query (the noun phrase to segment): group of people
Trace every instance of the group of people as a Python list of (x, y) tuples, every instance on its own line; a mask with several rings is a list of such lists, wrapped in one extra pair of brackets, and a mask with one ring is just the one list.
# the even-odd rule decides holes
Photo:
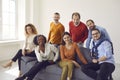
[[(20, 73), (20, 76), (14, 80), (33, 80), (34, 76), (42, 69), (49, 65), (55, 64), (60, 54), (60, 56), (61, 60), (57, 62), (59, 67), (62, 69), (61, 77), (60, 80), (72, 80), (72, 74), (75, 67), (81, 67), (81, 70), (87, 75), (96, 80), (108, 80), (109, 75), (113, 72), (115, 68), (115, 64), (113, 54), (113, 46), (110, 38), (106, 30), (103, 28), (95, 25), (94, 21), (90, 19), (86, 21), (86, 24), (80, 21), (80, 15), (78, 12), (74, 12), (72, 15), (72, 19), (69, 23), (69, 32), (65, 32), (65, 29), (63, 24), (59, 22), (60, 16), (60, 14), (56, 12), (53, 16), (54, 21), (50, 23), (50, 30), (48, 35), (48, 39), (46, 39), (46, 37), (44, 35), (38, 34), (37, 30), (33, 24), (29, 24), (25, 25), (25, 34), (26, 38), (25, 41), (24, 48), (19, 50), (16, 54), (8, 63), (3, 66), (4, 68), (11, 67), (13, 62), (17, 62), (15, 61), (18, 60), (18, 64)], [(26, 73), (23, 76), (21, 73), (21, 57), (24, 56), (36, 57), (38, 62)], [(88, 63), (82, 54), (80, 50), (80, 47), (82, 47), (86, 39), (86, 47), (90, 49), (91, 53), (91, 57), (93, 58), (92, 63)], [(77, 61), (76, 63), (75, 57), (76, 53), (79, 58), (82, 61), (83, 65), (80, 65)], [(95, 72), (99, 69), (99, 73)]]

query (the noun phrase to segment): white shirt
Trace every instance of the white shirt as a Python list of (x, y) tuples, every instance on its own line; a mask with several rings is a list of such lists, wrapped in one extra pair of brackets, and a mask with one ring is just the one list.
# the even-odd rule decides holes
[[(41, 60), (53, 60), (55, 62), (58, 58), (59, 52), (57, 48), (53, 45), (48, 43), (46, 43), (45, 46), (45, 50), (44, 54), (41, 50), (39, 53), (39, 47), (38, 45), (35, 49), (35, 53), (38, 61), (41, 62), (43, 61)], [(54, 55), (55, 52), (55, 57)]]
[(35, 35), (30, 35), (30, 36), (26, 38), (23, 49), (33, 50), (32, 51), (34, 50), (36, 46), (33, 41), (33, 40), (36, 35), (34, 34)]

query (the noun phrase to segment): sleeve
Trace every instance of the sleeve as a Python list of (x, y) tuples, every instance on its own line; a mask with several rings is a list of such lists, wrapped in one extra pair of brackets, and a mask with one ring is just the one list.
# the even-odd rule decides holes
[(86, 43), (86, 48), (89, 48), (90, 46), (91, 41), (92, 37), (91, 32), (89, 29), (88, 36)]
[(111, 42), (110, 36), (109, 36), (107, 31), (105, 30), (107, 29), (103, 29), (103, 31), (106, 38), (107, 36), (107, 40), (108, 38)]
[(72, 36), (71, 29), (71, 25), (72, 21), (70, 21), (69, 24), (69, 31), (71, 38)]
[(52, 22), (50, 25), (50, 27), (48, 37), (48, 42), (49, 42), (51, 34), (51, 26)]
[(27, 39), (26, 37), (23, 45), (23, 48), (21, 49), (26, 49), (27, 45)]
[[(61, 25), (62, 27), (60, 30), (61, 37), (62, 38), (65, 31), (65, 29), (63, 25)], [(61, 39), (61, 43), (62, 43), (62, 39)]]
[(104, 47), (104, 52), (105, 50), (104, 55), (105, 57), (106, 55), (107, 59), (111, 57), (113, 55), (112, 52), (112, 47), (110, 42), (106, 41), (105, 41), (102, 43)]
[(35, 52), (38, 62), (42, 62), (42, 58), (39, 52), (38, 51), (38, 47), (39, 47), (38, 45), (35, 49)]
[(60, 47), (60, 54), (61, 60), (64, 60), (65, 59), (63, 46), (61, 44)]
[(55, 54), (55, 56), (53, 60), (55, 62), (58, 58), (59, 54), (59, 50), (54, 46), (52, 44), (51, 49)]
[(86, 25), (85, 24), (84, 31), (84, 36), (82, 40), (83, 43), (87, 38), (88, 36), (88, 29)]
[(76, 43), (75, 42), (75, 46), (76, 52), (80, 60), (85, 64), (87, 64), (87, 61), (86, 60), (80, 51), (80, 50)]
[(60, 26), (62, 26), (61, 30), (61, 34), (63, 34), (65, 30), (64, 26), (62, 25)]

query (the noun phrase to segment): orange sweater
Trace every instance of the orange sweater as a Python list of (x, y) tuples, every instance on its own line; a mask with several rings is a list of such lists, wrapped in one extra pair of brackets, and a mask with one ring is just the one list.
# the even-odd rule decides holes
[(53, 21), (50, 25), (50, 31), (48, 37), (48, 41), (54, 44), (61, 44), (62, 38), (62, 36), (65, 30), (63, 25), (61, 23), (55, 24)]
[(80, 51), (80, 50), (76, 43), (74, 43), (76, 42), (72, 43), (72, 48), (71, 49), (67, 49), (65, 46), (61, 45), (60, 48), (60, 52), (61, 60), (75, 60), (75, 54), (77, 53), (78, 56), (81, 61), (85, 64), (87, 64), (87, 63), (86, 59), (85, 59)]

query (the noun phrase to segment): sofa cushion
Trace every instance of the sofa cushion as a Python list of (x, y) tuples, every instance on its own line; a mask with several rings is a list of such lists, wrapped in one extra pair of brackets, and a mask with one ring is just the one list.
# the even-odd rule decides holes
[[(80, 47), (80, 50), (83, 55), (89, 64), (90, 63), (92, 62), (92, 58), (90, 54), (90, 50), (84, 47)], [(75, 57), (77, 62), (80, 64), (83, 64), (77, 55)]]
[(23, 56), (21, 59), (25, 62), (27, 63), (28, 62), (37, 60), (37, 58), (35, 57)]
[(82, 72), (81, 68), (75, 68), (73, 72), (73, 78), (76, 80), (93, 80), (93, 79), (89, 77), (84, 73)]
[[(50, 74), (53, 75), (60, 75), (56, 77), (59, 77), (60, 77), (62, 72), (62, 69), (56, 64), (48, 66), (47, 65), (45, 72), (50, 75)], [(75, 67), (73, 71), (73, 78), (77, 80), (94, 80), (90, 78), (81, 71), (81, 68), (77, 68)], [(52, 79), (54, 80), (53, 76)], [(60, 79), (61, 78), (59, 78), (59, 79)]]
[(56, 74), (60, 75), (62, 71), (62, 69), (57, 65), (59, 64), (54, 64), (46, 67), (46, 72), (49, 73)]

